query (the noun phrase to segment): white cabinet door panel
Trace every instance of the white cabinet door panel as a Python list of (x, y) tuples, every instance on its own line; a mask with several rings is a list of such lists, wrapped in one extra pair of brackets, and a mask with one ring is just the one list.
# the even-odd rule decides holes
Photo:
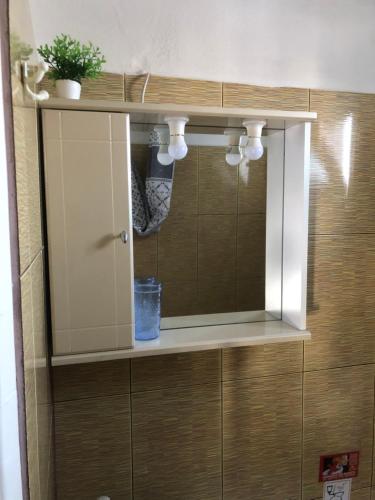
[[(131, 347), (133, 343), (133, 270), (130, 177), (129, 130), (129, 115), (95, 112), (47, 110), (43, 111), (48, 245), (50, 274), (52, 319), (54, 338), (54, 355), (61, 354)], [(126, 244), (121, 241), (120, 233), (125, 230), (129, 236)]]

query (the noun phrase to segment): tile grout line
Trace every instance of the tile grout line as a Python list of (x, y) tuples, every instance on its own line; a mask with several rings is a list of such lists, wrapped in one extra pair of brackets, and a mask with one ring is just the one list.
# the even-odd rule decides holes
[[(303, 370), (302, 375), (302, 395), (301, 393), (302, 398), (301, 419), (301, 453), (300, 457), (301, 461), (300, 472), (300, 496), (301, 500), (303, 499), (303, 489), (304, 483), (303, 479), (304, 463), (304, 416), (305, 412), (304, 403), (305, 373)], [(302, 371), (304, 368), (304, 342), (303, 340), (302, 363)]]
[(352, 368), (368, 366), (374, 366), (375, 368), (375, 363), (373, 362), (369, 362), (371, 363), (360, 363), (356, 364), (344, 365), (329, 367), (318, 368), (314, 369), (306, 370), (304, 368), (304, 373), (313, 373), (331, 370), (336, 370), (348, 368)]
[(197, 235), (196, 250), (197, 254), (196, 259), (196, 279), (197, 307), (200, 311), (200, 297), (199, 276), (199, 245), (200, 223), (200, 216), (201, 218), (200, 209), (200, 202), (199, 204), (200, 198), (200, 145), (197, 148), (197, 206)]
[(221, 496), (222, 500), (224, 499), (224, 408), (223, 385), (223, 348), (220, 351), (220, 378), (221, 384), (220, 382), (221, 398)]
[(239, 311), (239, 288), (238, 265), (238, 243), (239, 221), (239, 202), (240, 180), (240, 173), (241, 163), (237, 167), (237, 179), (236, 202), (236, 221), (235, 228), (236, 226), (235, 233), (235, 271), (234, 280), (235, 288), (236, 310)]
[[(374, 476), (374, 455), (375, 435), (374, 431), (375, 419), (374, 421), (375, 415), (375, 398), (374, 396), (373, 405), (373, 417), (372, 422), (373, 420), (372, 431), (372, 466), (371, 470), (370, 491), (370, 498), (372, 498), (372, 492)], [(373, 390), (374, 388), (373, 397), (375, 394), (375, 377), (373, 377)]]
[(33, 265), (36, 261), (43, 253), (44, 249), (44, 245), (42, 245), (34, 256), (31, 261), (22, 272), (19, 277), (20, 279), (31, 269)]
[(133, 431), (133, 417), (132, 398), (133, 394), (132, 389), (132, 363), (130, 360), (129, 365), (129, 400), (130, 422), (130, 458), (131, 458), (130, 462), (131, 476), (131, 498), (134, 499), (134, 451), (133, 436), (134, 438)]

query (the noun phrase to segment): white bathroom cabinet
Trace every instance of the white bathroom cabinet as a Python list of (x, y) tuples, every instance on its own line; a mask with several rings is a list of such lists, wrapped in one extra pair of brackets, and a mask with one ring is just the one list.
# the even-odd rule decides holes
[(43, 110), (44, 167), (46, 194), (46, 206), (53, 345), (54, 355), (130, 348), (133, 344), (134, 319), (132, 294), (133, 288), (133, 271), (130, 188), (129, 114), (102, 112)]
[[(42, 113), (47, 234), (54, 365), (99, 361), (111, 359), (310, 339), (310, 334), (306, 329), (306, 308), (310, 123), (318, 118), (315, 113), (249, 109), (147, 104), (100, 101), (51, 99), (41, 103)], [(133, 253), (131, 203), (130, 121), (143, 125), (161, 123), (167, 114), (188, 115), (191, 125), (241, 127), (243, 119), (255, 118), (267, 120), (268, 136), (266, 243), (266, 283), (265, 287), (266, 309), (248, 317), (243, 313), (226, 314), (224, 319), (218, 315), (218, 324), (205, 324), (206, 317), (196, 317), (191, 321), (188, 317), (164, 319), (160, 339), (144, 342), (134, 341), (133, 270)]]

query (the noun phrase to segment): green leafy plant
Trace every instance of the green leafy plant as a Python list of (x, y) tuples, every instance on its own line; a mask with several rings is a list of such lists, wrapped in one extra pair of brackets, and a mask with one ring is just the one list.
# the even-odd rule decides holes
[(27, 61), (32, 53), (33, 49), (30, 45), (21, 40), (21, 38), (15, 33), (10, 33), (10, 51), (11, 59), (12, 63), (19, 61)]
[(73, 80), (80, 83), (83, 78), (95, 79), (100, 75), (103, 65), (106, 61), (99, 48), (94, 46), (91, 42), (85, 45), (65, 34), (56, 37), (50, 46), (46, 44), (41, 46), (37, 49), (39, 54), (50, 67), (47, 75), (49, 79), (56, 80), (64, 79)]

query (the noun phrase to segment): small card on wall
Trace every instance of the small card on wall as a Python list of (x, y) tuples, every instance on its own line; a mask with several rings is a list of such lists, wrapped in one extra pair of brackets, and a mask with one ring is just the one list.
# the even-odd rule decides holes
[(335, 481), (325, 482), (323, 486), (323, 500), (350, 500), (351, 486), (352, 479), (344, 479)]
[(355, 477), (358, 475), (359, 459), (359, 451), (353, 451), (332, 455), (325, 455), (320, 457), (320, 462), (319, 481), (321, 482), (338, 480), (339, 479), (347, 479)]

